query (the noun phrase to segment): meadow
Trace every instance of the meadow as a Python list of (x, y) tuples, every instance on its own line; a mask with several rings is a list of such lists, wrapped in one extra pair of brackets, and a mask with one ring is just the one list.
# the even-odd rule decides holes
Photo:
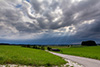
[[(71, 48), (65, 47), (66, 48), (62, 47), (56, 47), (62, 51), (60, 53), (66, 54), (79, 56), (84, 57), (96, 59), (100, 60), (100, 46), (81, 46), (75, 47), (76, 46), (72, 47), (69, 47)], [(55, 47), (54, 46), (54, 48), (55, 48)]]
[(60, 65), (66, 63), (64, 60), (63, 58), (62, 60), (62, 58), (49, 53), (43, 50), (29, 48), (18, 46), (11, 46), (5, 45), (7, 46), (3, 45), (0, 45), (0, 64), (18, 64), (25, 65), (40, 66), (45, 66)]

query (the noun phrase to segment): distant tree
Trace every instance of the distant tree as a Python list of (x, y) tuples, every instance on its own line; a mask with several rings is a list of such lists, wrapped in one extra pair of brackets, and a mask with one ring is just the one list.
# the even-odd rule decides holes
[(45, 50), (45, 47), (43, 46), (41, 46), (41, 50)]
[(22, 47), (26, 47), (26, 45), (21, 45)]
[(6, 43), (0, 43), (0, 45), (10, 45), (12, 44)]
[(67, 47), (70, 47), (70, 45), (67, 45)]
[(33, 48), (37, 49), (37, 45), (33, 45)]
[(29, 48), (30, 48), (30, 45), (25, 46)]
[(47, 47), (47, 50), (51, 50), (53, 48)]
[(81, 45), (84, 46), (97, 46), (96, 42), (91, 40), (87, 41), (82, 41)]

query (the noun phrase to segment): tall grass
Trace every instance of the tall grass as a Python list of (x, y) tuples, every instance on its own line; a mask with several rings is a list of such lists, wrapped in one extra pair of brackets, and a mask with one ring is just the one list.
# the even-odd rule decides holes
[(66, 63), (63, 59), (57, 56), (51, 54), (42, 50), (32, 49), (33, 48), (28, 48), (17, 46), (6, 46), (2, 45), (1, 47), (0, 45), (0, 64), (15, 64), (30, 65), (38, 66), (43, 65), (43, 66), (50, 65), (60, 65)]

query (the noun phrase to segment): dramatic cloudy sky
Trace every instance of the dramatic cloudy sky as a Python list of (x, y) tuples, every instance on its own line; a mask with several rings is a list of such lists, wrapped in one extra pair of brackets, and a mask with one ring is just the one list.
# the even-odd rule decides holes
[(18, 43), (30, 43), (47, 44), (54, 44), (54, 43), (58, 44), (64, 43), (62, 44), (80, 43), (81, 41), (88, 40), (94, 40), (98, 43), (100, 43), (100, 6), (100, 0), (0, 0), (0, 42)]

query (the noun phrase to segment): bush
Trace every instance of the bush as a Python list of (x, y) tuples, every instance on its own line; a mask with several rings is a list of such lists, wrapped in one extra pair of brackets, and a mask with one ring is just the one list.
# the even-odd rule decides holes
[(35, 45), (33, 45), (33, 48), (37, 49), (37, 46)]
[(53, 48), (48, 47), (47, 46), (47, 50), (49, 50), (49, 51)]
[(30, 48), (30, 45), (27, 45), (28, 48)]
[(45, 50), (45, 47), (43, 46), (41, 46), (41, 50)]

